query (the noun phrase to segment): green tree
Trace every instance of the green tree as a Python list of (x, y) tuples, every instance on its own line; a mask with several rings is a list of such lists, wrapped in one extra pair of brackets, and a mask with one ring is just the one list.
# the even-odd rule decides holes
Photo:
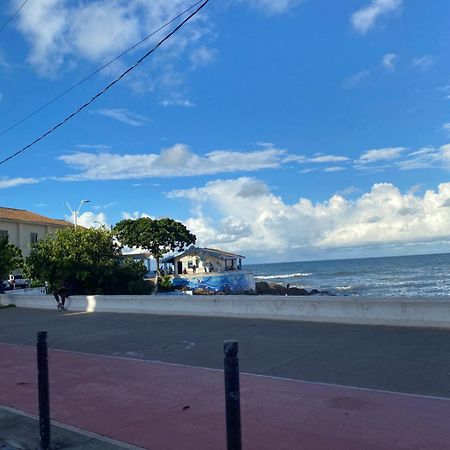
[(153, 219), (145, 217), (134, 220), (130, 219), (123, 220), (115, 225), (114, 232), (120, 243), (129, 247), (134, 247), (141, 248), (150, 252), (155, 259), (157, 267), (155, 287), (157, 288), (157, 280), (160, 275), (159, 270), (159, 263), (162, 256), (169, 251), (180, 251), (189, 245), (194, 244), (196, 240), (196, 236), (187, 229), (184, 224), (169, 218)]
[(0, 283), (14, 270), (22, 267), (23, 261), (21, 250), (12, 244), (8, 243), (8, 239), (4, 237), (0, 237)]
[(129, 286), (144, 283), (143, 278), (145, 270), (144, 264), (131, 261), (123, 262), (119, 245), (115, 243), (111, 232), (103, 228), (98, 229), (78, 227), (68, 227), (48, 236), (34, 245), (26, 262), (28, 274), (33, 280), (47, 281), (52, 292), (69, 282), (76, 294), (110, 294), (129, 293)]

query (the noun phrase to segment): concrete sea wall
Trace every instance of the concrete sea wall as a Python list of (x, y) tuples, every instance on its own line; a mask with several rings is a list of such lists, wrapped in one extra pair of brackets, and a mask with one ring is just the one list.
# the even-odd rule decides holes
[[(324, 296), (310, 297), (250, 296), (192, 296), (170, 295), (134, 296), (73, 296), (66, 301), (68, 311), (101, 312), (108, 312), (150, 314), (245, 318), (363, 324), (450, 328), (450, 298), (372, 298), (350, 297), (328, 297)], [(25, 308), (56, 309), (56, 302), (52, 296), (10, 295), (0, 295), (0, 302), (3, 306), (11, 304)]]

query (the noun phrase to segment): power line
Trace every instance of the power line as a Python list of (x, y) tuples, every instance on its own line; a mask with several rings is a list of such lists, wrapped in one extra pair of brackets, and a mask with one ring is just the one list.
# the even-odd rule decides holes
[(29, 0), (25, 0), (16, 10), (7, 20), (0, 28), (0, 33), (4, 32), (3, 31), (7, 26), (18, 14), (21, 10), (26, 4)]
[(4, 159), (0, 161), (0, 165), (1, 165), (14, 158), (28, 149), (38, 142), (42, 140), (57, 129), (63, 125), (91, 104), (98, 98), (106, 92), (139, 65), (180, 29), (202, 9), (203, 9), (210, 0), (205, 0), (198, 8), (187, 17), (151, 49), (147, 52), (118, 77), (106, 86), (103, 90), (99, 92), (87, 102), (57, 124), (29, 144)]
[(93, 72), (85, 77), (50, 100), (14, 123), (0, 132), (0, 137), (18, 126), (64, 96), (79, 86), (122, 57), (149, 39), (160, 31), (168, 26), (204, 1), (205, 0), (199, 0), (188, 8), (146, 36), (138, 42), (131, 46), (115, 57), (98, 68)]

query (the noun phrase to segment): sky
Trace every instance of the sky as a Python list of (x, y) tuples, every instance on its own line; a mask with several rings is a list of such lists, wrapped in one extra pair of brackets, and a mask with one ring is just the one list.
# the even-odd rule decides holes
[[(50, 217), (71, 219), (66, 202), (75, 210), (84, 198), (78, 222), (86, 226), (113, 225), (124, 218), (169, 217), (182, 221), (197, 237), (197, 244), (245, 254), (248, 262), (293, 261), (443, 252), (450, 251), (450, 29), (450, 1), (399, 0), (210, 0), (201, 13), (104, 95), (62, 127), (20, 155), (0, 166), (0, 206), (30, 210)], [(29, 0), (0, 34), (0, 158), (5, 158), (37, 138), (93, 96), (138, 59), (171, 29), (162, 31), (37, 114), (8, 131), (4, 131), (193, 4), (195, 0)], [(0, 23), (5, 23), (24, 0), (5, 1), (0, 4)]]

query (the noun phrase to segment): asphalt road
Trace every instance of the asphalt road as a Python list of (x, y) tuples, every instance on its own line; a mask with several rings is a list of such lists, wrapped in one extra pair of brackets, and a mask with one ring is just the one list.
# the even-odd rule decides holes
[(91, 353), (169, 362), (201, 367), (222, 368), (222, 344), (225, 339), (238, 339), (240, 346), (240, 365), (242, 371), (273, 376), (410, 393), (432, 395), (450, 398), (450, 330), (350, 325), (261, 320), (102, 313), (76, 313), (12, 308), (0, 309), (0, 342), (34, 346), (37, 331), (48, 330), (51, 348)]

